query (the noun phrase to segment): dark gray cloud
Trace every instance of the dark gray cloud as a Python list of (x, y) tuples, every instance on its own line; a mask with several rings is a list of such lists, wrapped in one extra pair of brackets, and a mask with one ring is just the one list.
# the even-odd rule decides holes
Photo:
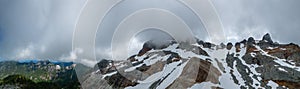
[[(70, 55), (72, 43), (72, 36), (78, 15), (86, 0), (9, 0), (0, 0), (0, 59), (7, 58), (11, 59), (28, 58), (38, 58), (42, 59), (46, 58), (55, 59), (63, 58), (68, 59), (69, 56), (74, 58), (74, 55)], [(229, 41), (239, 41), (250, 36), (260, 39), (262, 35), (268, 32), (272, 35), (273, 39), (282, 43), (287, 43), (292, 42), (300, 44), (300, 36), (298, 35), (300, 32), (300, 10), (299, 12), (300, 4), (300, 0), (267, 0), (269, 1), (261, 0), (233, 0), (229, 1), (219, 0), (212, 0), (212, 2), (216, 8), (224, 27), (225, 33)], [(174, 4), (171, 8), (165, 7), (160, 7), (170, 9), (174, 8), (174, 12), (185, 18), (186, 20), (193, 19), (189, 14), (183, 13), (181, 11), (181, 6), (177, 6)], [(106, 56), (110, 54), (109, 50), (102, 48), (96, 48), (99, 49), (100, 56)], [(112, 13), (111, 17), (107, 17), (109, 25), (109, 21), (113, 22), (114, 16), (118, 16), (121, 14), (113, 14), (116, 13), (122, 13), (117, 10)], [(96, 44), (106, 45), (110, 45), (110, 41), (100, 40), (99, 39)], [(97, 37), (100, 38), (110, 35), (100, 30), (101, 33), (97, 33)], [(207, 39), (200, 37), (208, 35), (204, 32), (200, 31), (195, 33), (200, 38)], [(111, 33), (114, 31), (106, 30)], [(136, 40), (137, 44), (142, 44), (137, 41)], [(200, 35), (204, 33), (206, 35)]]
[[(200, 20), (196, 19), (198, 18), (196, 14), (194, 14), (192, 10), (187, 7), (183, 4), (178, 1), (174, 0), (124, 0), (123, 2), (114, 7), (108, 12), (106, 16), (102, 21), (102, 22), (99, 26), (97, 34), (96, 47), (96, 54), (97, 58), (110, 58), (111, 51), (110, 53), (111, 40), (115, 31), (115, 30), (122, 21), (128, 16), (140, 11), (144, 9), (155, 8), (159, 8), (171, 12), (183, 20), (190, 28), (194, 34), (195, 35), (199, 38), (201, 38), (205, 39), (208, 35), (203, 26)], [(137, 23), (149, 24), (152, 22), (146, 21), (138, 21)], [(161, 36), (157, 34), (147, 33), (154, 37), (159, 36), (157, 37)], [(175, 21), (172, 26), (174, 27), (178, 27), (180, 25), (175, 25)], [(133, 44), (138, 44), (140, 45), (144, 43), (142, 42), (138, 42), (140, 43), (135, 43)], [(132, 3), (137, 3), (139, 4), (128, 5)], [(152, 12), (155, 13), (159, 13), (157, 12)], [(160, 30), (164, 30), (162, 29), (160, 28)], [(202, 34), (200, 35), (197, 34)]]
[(63, 55), (68, 55), (71, 49), (72, 39), (72, 35), (76, 20), (78, 16), (80, 10), (83, 5), (85, 0), (79, 0), (75, 2), (72, 0), (20, 0), (0, 0), (0, 30), (1, 34), (0, 49), (0, 56), (6, 58), (10, 59), (29, 58), (39, 58), (41, 59), (48, 58), (52, 59), (57, 58)]

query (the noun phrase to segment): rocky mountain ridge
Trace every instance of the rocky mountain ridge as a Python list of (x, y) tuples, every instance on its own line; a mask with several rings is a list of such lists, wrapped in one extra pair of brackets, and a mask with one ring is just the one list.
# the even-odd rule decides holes
[(270, 34), (265, 34), (261, 40), (255, 40), (252, 36), (240, 42), (215, 45), (215, 44), (198, 40), (196, 44), (180, 43), (173, 42), (159, 49), (152, 48), (146, 42), (139, 53), (128, 58), (127, 61), (122, 61), (102, 60), (94, 67), (99, 69), (90, 73), (85, 76), (85, 80), (81, 83), (83, 88), (94, 89), (114, 88), (137, 89), (145, 88), (154, 89), (205, 89), (209, 88), (216, 89), (261, 89), (272, 89), (276, 88), (283, 89), (287, 88), (296, 89), (300, 87), (300, 47), (297, 45), (292, 43), (288, 44), (280, 44), (272, 41)]

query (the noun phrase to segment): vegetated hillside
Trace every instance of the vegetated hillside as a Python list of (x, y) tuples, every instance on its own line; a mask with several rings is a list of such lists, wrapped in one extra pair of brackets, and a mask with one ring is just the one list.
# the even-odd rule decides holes
[(68, 89), (78, 89), (80, 88), (80, 84), (77, 78), (75, 67), (77, 67), (77, 65), (80, 65), (80, 67), (85, 67), (88, 71), (88, 67), (86, 67), (81, 64), (76, 64), (72, 62), (60, 62), (40, 61), (19, 62), (13, 61), (2, 61), (4, 62), (0, 62), (0, 88), (3, 89), (10, 88), (41, 89), (41, 88), (46, 89), (59, 89), (63, 88)]

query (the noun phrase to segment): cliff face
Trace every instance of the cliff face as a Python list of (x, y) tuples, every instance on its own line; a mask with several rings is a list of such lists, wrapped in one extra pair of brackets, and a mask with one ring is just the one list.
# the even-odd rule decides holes
[(287, 88), (294, 89), (300, 87), (300, 47), (295, 44), (284, 44), (274, 43), (271, 38), (270, 34), (266, 34), (261, 40), (256, 40), (251, 37), (246, 40), (233, 44), (231, 43), (216, 45), (212, 43), (200, 41), (196, 44), (180, 43), (173, 43), (160, 49), (152, 49), (146, 45), (147, 48), (143, 48), (138, 55), (134, 55), (127, 59), (127, 61), (103, 61), (99, 63), (99, 70), (88, 74), (88, 76), (82, 84), (82, 88), (125, 88), (142, 89), (146, 88), (157, 89), (184, 89), (188, 88), (197, 89), (204, 89), (211, 88), (216, 89), (220, 88), (231, 89), (236, 89), (243, 88), (241, 89), (266, 88), (268, 89), (273, 88)]

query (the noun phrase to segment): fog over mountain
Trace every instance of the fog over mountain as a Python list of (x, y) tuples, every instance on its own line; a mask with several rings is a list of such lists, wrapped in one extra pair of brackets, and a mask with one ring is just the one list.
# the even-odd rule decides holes
[[(57, 0), (5, 0), (1, 0), (0, 5), (0, 59), (7, 59), (11, 60), (32, 58), (37, 59), (52, 59), (70, 61), (72, 60), (72, 36), (78, 16), (79, 16), (81, 8), (83, 7), (86, 0), (63, 0), (65, 1)], [(299, 19), (300, 14), (299, 7), (300, 1), (296, 0), (280, 1), (276, 0), (270, 1), (235, 0), (228, 2), (225, 1), (211, 0), (218, 13), (224, 28), (224, 33), (226, 34), (228, 41), (235, 42), (251, 36), (257, 39), (267, 32), (271, 34), (275, 42), (286, 43), (291, 42), (300, 44), (300, 36), (297, 34), (300, 33), (300, 17)], [(102, 54), (96, 54), (103, 57), (110, 55), (105, 50), (110, 48), (102, 48), (96, 45), (97, 48), (103, 50)], [(198, 35), (207, 34), (201, 32), (194, 35)], [(205, 40), (208, 38), (198, 38)], [(106, 45), (111, 43), (102, 43)]]

